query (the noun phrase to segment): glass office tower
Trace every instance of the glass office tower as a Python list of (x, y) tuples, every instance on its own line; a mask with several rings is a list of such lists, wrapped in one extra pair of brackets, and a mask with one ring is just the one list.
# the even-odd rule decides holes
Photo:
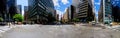
[(7, 13), (5, 14), (8, 14), (4, 17), (6, 17), (5, 21), (8, 21), (13, 22), (14, 21), (13, 17), (16, 13), (17, 15), (17, 5), (16, 1), (18, 0), (7, 0), (7, 5), (6, 3), (7, 7)]
[(112, 21), (113, 16), (112, 15), (112, 11), (111, 0), (101, 0), (101, 3), (99, 13), (99, 22), (106, 24), (110, 24)]
[(1, 16), (4, 20), (5, 21), (11, 21), (9, 20), (13, 21), (12, 17), (16, 14), (14, 13), (17, 13), (16, 8), (16, 0), (1, 0), (0, 3), (0, 18)]
[(0, 0), (0, 17), (4, 19), (5, 19), (6, 10), (6, 6), (7, 2), (6, 1), (8, 0)]
[(30, 22), (31, 21), (37, 23), (42, 23), (47, 21), (48, 19), (47, 18), (47, 14), (50, 13), (53, 15), (54, 15), (55, 10), (54, 9), (54, 5), (52, 0), (28, 0), (29, 12), (28, 14), (29, 18), (28, 16)]
[(112, 5), (112, 9), (113, 21), (116, 22), (120, 22), (120, 0), (111, 0)]
[(17, 12), (20, 14), (22, 14), (22, 5), (17, 5)]

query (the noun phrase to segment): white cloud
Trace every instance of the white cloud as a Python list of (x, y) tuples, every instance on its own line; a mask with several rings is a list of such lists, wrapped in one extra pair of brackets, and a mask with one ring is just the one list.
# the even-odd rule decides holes
[(100, 5), (99, 1), (98, 3), (94, 3), (97, 5)]
[(68, 4), (70, 2), (67, 0), (62, 0), (60, 1), (64, 4)]
[(63, 13), (63, 12), (59, 10), (55, 10), (58, 12), (56, 13), (62, 15)]
[(64, 12), (66, 12), (68, 8), (65, 8)]
[(64, 11), (56, 10), (58, 12), (56, 13), (62, 16), (65, 12), (66, 12), (67, 8), (66, 7)]
[(59, 0), (52, 0), (54, 4), (54, 6), (60, 7), (59, 2)]
[(99, 0), (97, 1), (99, 2), (95, 2), (96, 5), (100, 5), (101, 1)]
[(24, 10), (22, 10), (22, 16), (24, 16)]
[(95, 3), (96, 5), (100, 5), (100, 3)]

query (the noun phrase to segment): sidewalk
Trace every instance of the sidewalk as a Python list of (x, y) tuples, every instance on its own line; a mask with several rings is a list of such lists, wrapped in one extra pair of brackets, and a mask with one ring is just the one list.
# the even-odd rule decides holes
[(107, 28), (108, 29), (115, 30), (116, 31), (120, 31), (120, 25), (111, 26), (100, 24), (103, 26)]
[(120, 25), (115, 25), (117, 26), (113, 26), (109, 29), (117, 30), (115, 31), (120, 31)]
[(10, 26), (12, 27), (6, 26), (0, 26), (0, 38), (4, 32), (5, 34), (5, 32), (10, 30), (16, 26)]

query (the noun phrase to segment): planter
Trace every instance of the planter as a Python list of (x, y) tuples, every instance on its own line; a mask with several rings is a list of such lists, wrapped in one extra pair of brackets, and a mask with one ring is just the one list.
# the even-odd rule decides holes
[(22, 25), (22, 22), (18, 22), (18, 25)]

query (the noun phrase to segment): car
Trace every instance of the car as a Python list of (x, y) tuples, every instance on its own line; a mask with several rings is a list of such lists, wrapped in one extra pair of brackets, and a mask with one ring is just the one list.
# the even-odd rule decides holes
[(5, 22), (0, 22), (0, 26), (4, 26), (8, 24)]
[(110, 26), (114, 25), (112, 24), (114, 23), (110, 23)]
[(93, 21), (91, 22), (94, 27), (96, 24), (96, 23), (97, 22)]

